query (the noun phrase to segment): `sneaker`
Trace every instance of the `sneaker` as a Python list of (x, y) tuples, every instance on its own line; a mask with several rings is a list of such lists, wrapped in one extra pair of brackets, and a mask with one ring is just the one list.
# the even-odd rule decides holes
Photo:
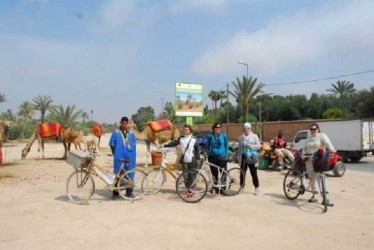
[(254, 196), (255, 194), (256, 196), (260, 194), (260, 192), (259, 188), (255, 188)]
[(308, 201), (311, 203), (315, 203), (319, 201), (315, 198), (314, 194)]
[(128, 198), (134, 199), (137, 197), (133, 194), (128, 194), (130, 195), (124, 195)]
[(215, 195), (216, 193), (215, 189), (211, 188), (213, 189), (210, 189), (210, 194)]
[[(333, 207), (334, 205), (334, 204), (330, 202), (331, 201), (327, 199), (327, 206)], [(322, 201), (322, 205), (325, 205), (324, 201)]]
[(113, 191), (112, 196), (112, 200), (116, 200), (119, 199), (119, 193), (117, 191)]

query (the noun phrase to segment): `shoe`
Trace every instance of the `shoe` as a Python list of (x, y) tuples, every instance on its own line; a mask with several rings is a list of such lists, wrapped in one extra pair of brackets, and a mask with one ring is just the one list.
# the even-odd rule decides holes
[(119, 193), (117, 191), (113, 191), (112, 198), (112, 200), (116, 200), (119, 199)]
[(255, 194), (256, 196), (260, 194), (260, 192), (259, 188), (255, 188), (254, 196)]
[(316, 196), (312, 196), (308, 201), (311, 203), (315, 203), (319, 201), (314, 197)]
[(211, 188), (213, 189), (210, 189), (210, 194), (215, 195), (216, 193), (215, 189)]
[(128, 198), (134, 199), (137, 197), (133, 194), (128, 194), (130, 195), (124, 195)]
[[(327, 199), (327, 206), (333, 207), (334, 205), (334, 204), (330, 202), (331, 201)], [(322, 205), (325, 205), (324, 201), (322, 201)]]

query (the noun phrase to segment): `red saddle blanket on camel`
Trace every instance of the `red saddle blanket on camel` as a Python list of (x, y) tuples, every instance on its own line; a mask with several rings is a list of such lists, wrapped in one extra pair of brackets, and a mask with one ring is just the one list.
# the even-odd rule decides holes
[(62, 128), (60, 124), (56, 122), (52, 122), (54, 123), (44, 124), (39, 124), (38, 127), (40, 134), (42, 138), (48, 137), (55, 136), (58, 138), (62, 137), (61, 136)]
[(97, 137), (101, 137), (103, 134), (103, 130), (101, 125), (97, 123), (94, 123), (91, 127), (91, 132), (95, 134)]
[(172, 123), (167, 119), (162, 119), (164, 120), (152, 121), (147, 123), (147, 125), (151, 128), (152, 132), (156, 133), (161, 131), (163, 130), (170, 129), (172, 127)]

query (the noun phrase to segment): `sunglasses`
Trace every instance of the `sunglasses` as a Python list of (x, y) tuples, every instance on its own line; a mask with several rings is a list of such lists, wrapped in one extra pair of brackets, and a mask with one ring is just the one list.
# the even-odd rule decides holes
[(316, 128), (310, 128), (311, 131), (316, 131), (318, 129)]

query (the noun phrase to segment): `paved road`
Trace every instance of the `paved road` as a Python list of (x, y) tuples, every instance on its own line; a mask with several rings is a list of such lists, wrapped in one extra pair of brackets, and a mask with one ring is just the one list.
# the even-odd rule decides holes
[(374, 156), (369, 156), (361, 159), (361, 161), (357, 163), (345, 163), (346, 166), (348, 170), (353, 171), (358, 171), (363, 172), (374, 173)]

